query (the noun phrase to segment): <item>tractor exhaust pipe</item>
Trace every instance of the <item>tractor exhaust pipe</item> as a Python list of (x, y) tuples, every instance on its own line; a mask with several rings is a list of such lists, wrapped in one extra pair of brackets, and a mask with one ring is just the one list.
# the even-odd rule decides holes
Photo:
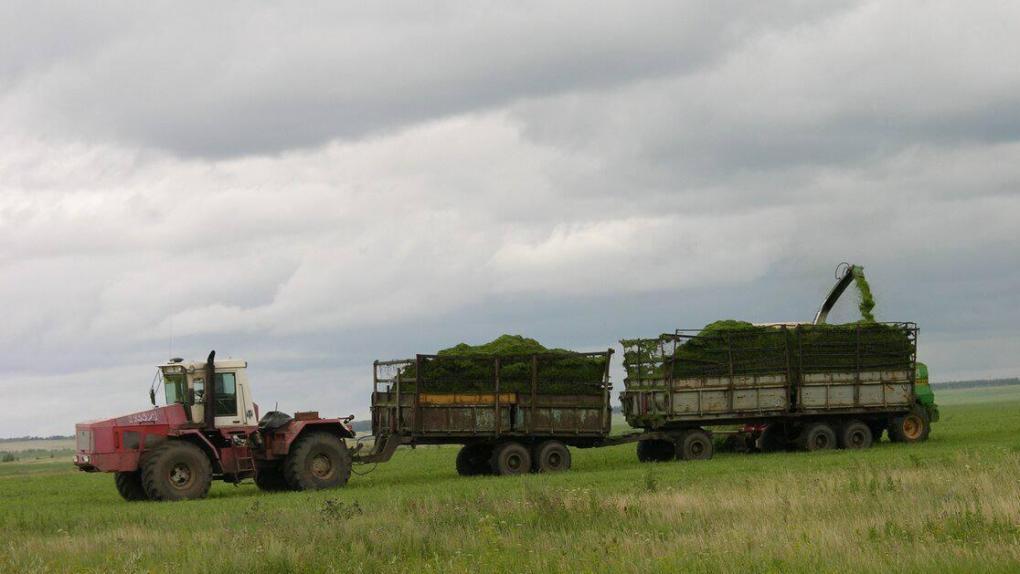
[(204, 423), (206, 428), (214, 428), (215, 424), (215, 402), (216, 396), (215, 373), (215, 366), (214, 362), (216, 353), (213, 349), (208, 356), (206, 366), (206, 383), (205, 394)]

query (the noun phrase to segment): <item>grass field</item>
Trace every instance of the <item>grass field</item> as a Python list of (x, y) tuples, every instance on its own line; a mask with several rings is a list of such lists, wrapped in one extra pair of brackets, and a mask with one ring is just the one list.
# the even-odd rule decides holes
[(0, 463), (0, 527), (4, 533), (0, 572), (278, 572), (301, 571), (342, 572), (406, 571), (427, 572), (893, 572), (1020, 572), (1020, 387), (940, 392), (943, 416), (925, 445), (894, 445), (884, 442), (870, 450), (758, 455), (721, 454), (711, 461), (639, 464), (632, 445), (574, 452), (574, 469), (566, 474), (545, 476), (461, 478), (454, 471), (455, 448), (435, 447), (404, 451), (366, 476), (354, 476), (346, 489), (313, 493), (262, 494), (251, 485), (216, 484), (207, 500), (178, 503), (125, 503), (117, 496), (111, 475), (75, 473), (68, 462)]

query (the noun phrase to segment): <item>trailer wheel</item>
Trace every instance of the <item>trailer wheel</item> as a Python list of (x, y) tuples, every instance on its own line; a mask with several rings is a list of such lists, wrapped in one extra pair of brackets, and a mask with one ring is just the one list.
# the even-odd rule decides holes
[(842, 426), (839, 438), (839, 447), (847, 449), (862, 449), (869, 448), (873, 442), (873, 437), (872, 432), (868, 425), (858, 420), (851, 420)]
[(889, 427), (889, 437), (892, 442), (902, 442), (909, 443), (922, 442), (928, 439), (930, 432), (930, 421), (926, 411), (922, 408), (918, 407), (914, 407), (911, 412), (905, 415), (893, 418)]
[(529, 472), (531, 468), (531, 455), (528, 449), (519, 443), (515, 442), (507, 442), (496, 446), (490, 460), (490, 465), (493, 472), (498, 475), (517, 475)]
[(707, 432), (700, 428), (686, 431), (681, 437), (679, 441), (679, 457), (684, 460), (706, 460), (712, 458), (714, 451), (713, 441)]
[(800, 435), (800, 446), (803, 450), (812, 451), (832, 449), (836, 447), (837, 441), (836, 435), (831, 426), (825, 423), (817, 422), (805, 426)]
[(281, 465), (277, 464), (258, 465), (255, 477), (255, 484), (261, 491), (272, 492), (285, 491), (290, 490), (290, 486), (286, 483)]
[(570, 469), (572, 460), (569, 448), (560, 441), (552, 440), (541, 442), (534, 450), (533, 465), (533, 471), (543, 473), (565, 471)]
[(456, 468), (459, 475), (464, 476), (473, 476), (491, 474), (491, 468), (489, 462), (492, 453), (492, 445), (484, 443), (476, 443), (463, 446), (458, 453), (456, 460)]
[(208, 493), (212, 478), (212, 467), (209, 459), (202, 449), (193, 444), (179, 440), (171, 440), (161, 444), (147, 454), (142, 464), (142, 484), (149, 499), (163, 501), (171, 501), (204, 498)]
[(298, 439), (291, 447), (283, 467), (284, 478), (289, 486), (295, 490), (306, 491), (341, 487), (347, 483), (351, 470), (351, 460), (349, 452), (342, 441), (334, 435), (324, 432), (313, 432)]
[(135, 471), (131, 472), (115, 472), (115, 485), (118, 492), (125, 501), (138, 501), (147, 500), (148, 498), (143, 486), (140, 471)]
[(640, 462), (664, 462), (676, 459), (676, 446), (672, 441), (660, 439), (644, 439), (637, 442), (637, 457)]

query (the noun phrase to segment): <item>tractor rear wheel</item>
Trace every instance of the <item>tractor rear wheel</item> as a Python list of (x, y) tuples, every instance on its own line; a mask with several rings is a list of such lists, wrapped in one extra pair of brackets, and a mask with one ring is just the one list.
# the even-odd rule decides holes
[(686, 431), (682, 434), (679, 440), (679, 458), (686, 460), (706, 460), (712, 458), (714, 451), (714, 445), (712, 439), (708, 433), (702, 429), (699, 428)]
[(349, 452), (342, 440), (334, 435), (324, 432), (312, 432), (297, 439), (292, 445), (283, 466), (283, 474), (287, 484), (294, 490), (306, 491), (340, 487), (346, 484), (350, 476), (352, 463)]
[(560, 441), (552, 440), (547, 440), (536, 446), (534, 450), (533, 465), (533, 471), (542, 473), (566, 471), (570, 469), (571, 465), (571, 454), (567, 446)]
[(832, 449), (836, 447), (837, 441), (836, 435), (830, 425), (820, 422), (806, 424), (799, 437), (800, 447), (804, 450), (811, 451)]
[(162, 443), (143, 457), (141, 477), (145, 493), (151, 500), (170, 501), (204, 498), (208, 493), (212, 478), (212, 468), (209, 458), (202, 449), (193, 444), (179, 440), (171, 440)]
[(889, 437), (892, 442), (902, 442), (909, 443), (922, 442), (927, 440), (930, 432), (930, 422), (927, 412), (923, 408), (915, 406), (909, 414), (893, 418), (888, 429)]
[(644, 439), (637, 442), (637, 457), (640, 462), (664, 462), (676, 459), (676, 446), (672, 441), (663, 439)]
[(458, 453), (456, 460), (456, 468), (459, 475), (464, 476), (475, 476), (488, 474), (492, 473), (489, 461), (492, 454), (492, 445), (484, 443), (474, 443), (462, 447)]
[(496, 446), (490, 460), (490, 465), (493, 472), (498, 475), (517, 475), (527, 473), (531, 470), (531, 455), (529, 449), (516, 442), (507, 442)]
[(287, 483), (284, 477), (282, 468), (280, 464), (258, 465), (255, 477), (255, 484), (261, 491), (274, 492), (290, 490), (290, 486)]
[(143, 487), (140, 470), (131, 472), (115, 472), (115, 484), (118, 492), (126, 501), (136, 501), (147, 500), (148, 497)]
[(869, 448), (873, 442), (873, 437), (871, 429), (864, 423), (858, 420), (851, 420), (842, 426), (839, 438), (839, 447), (847, 449), (862, 449)]

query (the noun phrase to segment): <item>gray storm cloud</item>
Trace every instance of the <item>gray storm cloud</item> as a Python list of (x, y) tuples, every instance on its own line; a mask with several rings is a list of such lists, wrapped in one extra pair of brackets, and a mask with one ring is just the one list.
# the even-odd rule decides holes
[[(562, 347), (602, 349), (624, 336), (646, 335), (726, 317), (763, 321), (809, 320), (840, 260), (866, 264), (879, 301), (878, 318), (920, 322), (922, 351), (936, 379), (1017, 375), (1020, 319), (1017, 222), (1020, 201), (1020, 41), (1011, 28), (1020, 12), (1014, 3), (783, 3), (751, 8), (736, 3), (670, 4), (454, 4), (262, 6), (7, 4), (0, 8), (0, 286), (5, 308), (0, 335), (0, 385), (12, 414), (0, 422), (0, 435), (67, 433), (73, 422), (143, 407), (152, 365), (170, 353), (201, 357), (211, 348), (250, 360), (261, 401), (296, 410), (305, 402), (333, 414), (365, 413), (369, 362), (517, 331)], [(851, 300), (837, 309), (837, 319), (854, 320)]]

